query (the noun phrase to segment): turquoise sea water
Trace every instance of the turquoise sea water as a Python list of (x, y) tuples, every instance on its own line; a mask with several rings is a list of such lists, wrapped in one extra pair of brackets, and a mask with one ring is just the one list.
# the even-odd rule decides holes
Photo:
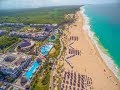
[(114, 61), (114, 62), (120, 70), (120, 4), (108, 4), (106, 5), (89, 5), (84, 7), (85, 9), (85, 14), (89, 17), (90, 21), (91, 29), (95, 34), (95, 36), (99, 39), (99, 43), (106, 49), (107, 49), (107, 51)]
[(30, 80), (30, 79), (33, 75), (35, 71), (36, 71), (40, 64), (36, 61), (35, 62), (34, 61), (32, 65), (27, 72), (24, 73), (26, 74), (24, 74), (27, 79)]

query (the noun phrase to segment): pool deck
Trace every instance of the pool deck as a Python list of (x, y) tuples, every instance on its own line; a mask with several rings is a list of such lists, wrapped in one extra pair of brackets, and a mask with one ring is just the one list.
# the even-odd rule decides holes
[(39, 63), (36, 61), (34, 61), (30, 67), (24, 74), (24, 75), (28, 80), (32, 79), (30, 78), (33, 77), (34, 73), (36, 72), (37, 68), (39, 68), (40, 65), (41, 67), (41, 63)]
[[(25, 71), (24, 70), (20, 77), (18, 77), (18, 79), (16, 79), (16, 82), (14, 82), (14, 83), (18, 88), (20, 87), (21, 90), (25, 90), (25, 86), (28, 85), (32, 82), (32, 80), (36, 72), (38, 72), (38, 71), (41, 67), (42, 66), (42, 61), (40, 63), (39, 66), (35, 69), (35, 71), (32, 76), (23, 87), (20, 83), (21, 82), (21, 77), (26, 75), (25, 74), (27, 71), (29, 71), (35, 61), (36, 62), (36, 60), (31, 62), (29, 66), (27, 67), (27, 69), (25, 69)], [(24, 88), (24, 89), (21, 89)], [(18, 87), (18, 86), (20, 86)]]
[(46, 44), (40, 47), (40, 53), (44, 56), (48, 55), (49, 51), (53, 48), (53, 44), (51, 43), (47, 44)]

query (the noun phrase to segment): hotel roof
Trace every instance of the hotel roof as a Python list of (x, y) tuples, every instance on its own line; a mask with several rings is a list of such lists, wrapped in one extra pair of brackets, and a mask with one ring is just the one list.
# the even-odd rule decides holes
[(22, 43), (21, 42), (19, 46), (22, 47), (30, 46), (31, 44), (28, 40), (24, 40)]
[[(12, 69), (18, 68), (21, 64), (23, 62), (28, 58), (30, 58), (28, 56), (22, 53), (8, 53), (6, 54), (1, 54), (0, 57), (0, 67), (4, 67)], [(11, 56), (9, 57), (13, 56), (11, 57), (17, 57), (15, 59), (10, 62), (6, 61), (5, 58), (7, 57)]]

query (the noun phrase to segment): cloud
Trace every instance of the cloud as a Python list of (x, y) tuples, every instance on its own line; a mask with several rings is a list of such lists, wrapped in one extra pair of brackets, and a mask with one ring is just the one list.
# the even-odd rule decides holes
[(56, 3), (60, 3), (62, 1), (60, 0), (51, 0), (51, 2)]
[(0, 0), (0, 9), (5, 8), (5, 9), (16, 8), (16, 9), (19, 8), (34, 8), (47, 6), (51, 6), (66, 5), (74, 5), (89, 4), (97, 4), (110, 3), (119, 2), (119, 0)]
[(120, 0), (49, 0), (54, 3), (65, 4), (96, 4), (109, 3), (113, 3), (118, 1)]

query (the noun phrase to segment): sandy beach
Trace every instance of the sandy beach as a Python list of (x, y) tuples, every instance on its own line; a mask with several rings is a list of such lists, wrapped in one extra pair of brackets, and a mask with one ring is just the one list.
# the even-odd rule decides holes
[[(92, 41), (90, 37), (88, 36), (88, 32), (84, 30), (83, 31), (83, 27), (85, 23), (82, 13), (79, 10), (75, 15), (76, 21), (70, 25), (69, 26), (67, 25), (63, 35), (62, 37), (66, 48), (64, 60), (64, 66), (63, 66), (66, 72), (73, 72), (78, 73), (82, 75), (86, 75), (84, 76), (89, 77), (92, 79), (91, 82), (91, 87), (88, 89), (86, 84), (86, 86), (85, 86), (87, 90), (116, 90), (120, 90), (120, 83), (118, 79), (117, 79), (113, 73), (107, 66), (104, 61), (101, 57), (98, 51), (98, 50), (95, 45)], [(63, 73), (63, 77), (64, 79), (64, 75)], [(69, 82), (68, 85), (70, 85)], [(68, 90), (70, 90), (69, 88)]]

